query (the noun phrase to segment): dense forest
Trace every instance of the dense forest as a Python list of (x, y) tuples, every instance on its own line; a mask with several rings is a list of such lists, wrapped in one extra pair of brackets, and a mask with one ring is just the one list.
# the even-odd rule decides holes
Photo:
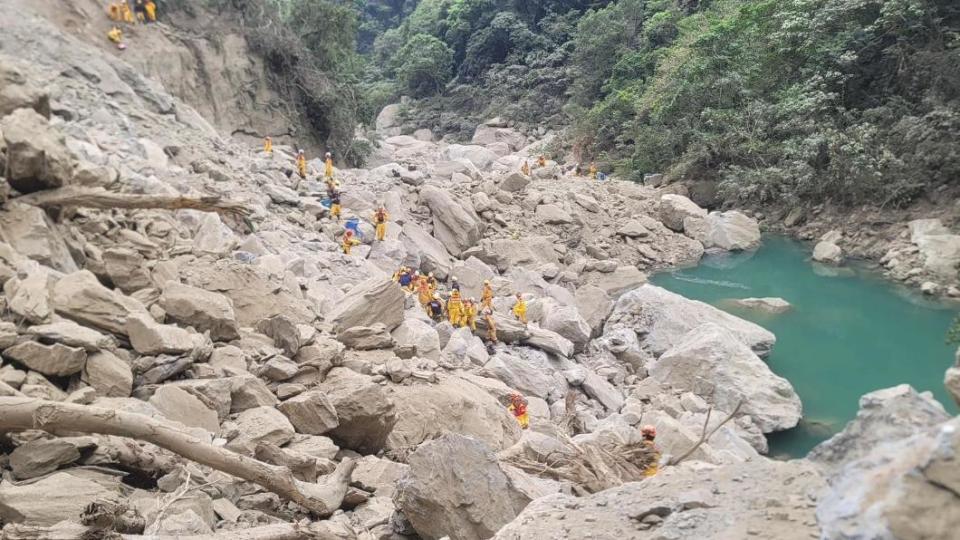
[(960, 2), (953, 0), (356, 0), (206, 0), (241, 15), (251, 39), (281, 76), (295, 79), (308, 115), (333, 146), (357, 162), (368, 149), (352, 139), (356, 122), (371, 123), (380, 108), (404, 95), (414, 99), (408, 114), (432, 127), (437, 134), (467, 139), (479, 119), (499, 114), (523, 126), (563, 129), (563, 145), (580, 159), (606, 163), (623, 177), (636, 180), (651, 172), (665, 172), (669, 178), (716, 182), (725, 198), (762, 203), (832, 202), (843, 204), (906, 205), (927, 191), (957, 181), (960, 170)]

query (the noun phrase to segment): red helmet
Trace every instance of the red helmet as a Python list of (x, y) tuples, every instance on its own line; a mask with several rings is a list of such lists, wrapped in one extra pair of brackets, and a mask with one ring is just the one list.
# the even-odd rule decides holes
[(656, 430), (655, 426), (651, 425), (646, 425), (641, 428), (641, 433), (643, 436), (652, 438), (656, 437)]

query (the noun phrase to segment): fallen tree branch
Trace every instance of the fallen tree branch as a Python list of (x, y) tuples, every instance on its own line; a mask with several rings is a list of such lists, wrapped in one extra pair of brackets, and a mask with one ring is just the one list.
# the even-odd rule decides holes
[(700, 438), (697, 443), (679, 457), (671, 459), (668, 465), (677, 465), (692, 454), (721, 428), (738, 414), (743, 404), (743, 400), (740, 400), (732, 412), (708, 433), (707, 431), (712, 410), (712, 407), (708, 410)]
[(125, 437), (149, 442), (191, 460), (254, 483), (286, 499), (297, 503), (322, 517), (329, 516), (341, 506), (356, 462), (351, 459), (344, 459), (331, 474), (324, 477), (317, 483), (304, 482), (296, 479), (289, 468), (271, 465), (211, 444), (180, 430), (174, 425), (143, 415), (88, 406), (19, 397), (0, 397), (0, 431), (39, 429), (53, 433), (95, 433)]
[(342, 531), (327, 522), (316, 522), (307, 524), (291, 523), (282, 523), (243, 529), (220, 531), (212, 534), (190, 535), (137, 535), (113, 533), (72, 523), (61, 523), (52, 527), (33, 526), (18, 524), (7, 524), (0, 534), (1, 540), (179, 540), (343, 540), (349, 537)]
[(132, 194), (112, 192), (102, 189), (93, 189), (68, 186), (65, 187), (42, 191), (19, 197), (16, 201), (47, 209), (84, 208), (109, 209), (165, 209), (170, 210), (187, 209), (224, 214), (240, 218), (247, 218), (252, 211), (244, 204), (236, 201), (228, 201), (216, 196), (194, 198), (178, 196)]

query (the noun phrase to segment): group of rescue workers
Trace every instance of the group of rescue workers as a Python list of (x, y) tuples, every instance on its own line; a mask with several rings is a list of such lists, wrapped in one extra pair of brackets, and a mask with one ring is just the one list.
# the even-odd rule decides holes
[(115, 23), (107, 33), (108, 40), (116, 44), (118, 48), (125, 49), (126, 47), (123, 41), (123, 32), (119, 25), (123, 23), (132, 25), (153, 23), (157, 22), (157, 4), (152, 0), (117, 0), (110, 3), (107, 8), (107, 14), (110, 20)]
[[(476, 332), (478, 315), (482, 317), (487, 329), (486, 337), (492, 345), (498, 342), (497, 329), (494, 317), (494, 292), (490, 280), (484, 280), (480, 301), (472, 297), (464, 299), (458, 278), (452, 275), (448, 283), (450, 291), (446, 301), (439, 295), (439, 282), (432, 272), (424, 273), (403, 265), (393, 274), (393, 281), (406, 291), (417, 296), (418, 301), (431, 319), (437, 322), (448, 320), (455, 328), (469, 328)], [(334, 177), (334, 167), (331, 153), (327, 151), (324, 162), (324, 179), (326, 186), (330, 217), (340, 222), (342, 213), (340, 184)], [(508, 408), (523, 430), (529, 427), (528, 402), (520, 393), (513, 393), (508, 396)], [(656, 460), (643, 472), (647, 476), (652, 476), (658, 472), (659, 453), (654, 444), (656, 429), (648, 424), (641, 429), (642, 442), (653, 450)], [(389, 215), (382, 203), (373, 214), (376, 241), (385, 240)], [(527, 324), (527, 304), (522, 294), (517, 291), (511, 312), (514, 317), (525, 325)], [(355, 237), (355, 231), (348, 226), (342, 234), (342, 252), (349, 256), (352, 247), (361, 244)], [(297, 174), (305, 180), (309, 172), (304, 150), (299, 150), (295, 162)], [(273, 141), (269, 136), (264, 139), (263, 151), (270, 156), (273, 152)], [(597, 179), (597, 167), (591, 162), (589, 172), (590, 178)], [(540, 154), (536, 163), (538, 167), (546, 167), (546, 157)], [(527, 175), (531, 174), (529, 165), (525, 160), (521, 171)], [(579, 163), (576, 169), (578, 176), (582, 172)]]
[[(587, 175), (594, 180), (601, 179), (601, 180), (605, 179), (604, 173), (599, 172), (595, 162), (591, 162), (587, 171)], [(528, 161), (524, 160), (521, 166), (520, 172), (529, 177), (531, 173), (531, 168)], [(542, 168), (546, 167), (547, 163), (546, 157), (542, 154), (537, 157), (536, 164), (537, 168)], [(574, 170), (576, 176), (582, 176), (584, 171), (581, 163), (577, 163)]]

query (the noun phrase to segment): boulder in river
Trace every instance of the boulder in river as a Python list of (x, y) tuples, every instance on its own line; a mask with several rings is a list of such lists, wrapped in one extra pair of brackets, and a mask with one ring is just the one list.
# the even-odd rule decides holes
[(788, 312), (792, 309), (792, 305), (782, 298), (770, 297), (764, 298), (755, 298), (733, 299), (727, 301), (732, 305), (738, 307), (762, 312), (772, 314), (780, 314)]

